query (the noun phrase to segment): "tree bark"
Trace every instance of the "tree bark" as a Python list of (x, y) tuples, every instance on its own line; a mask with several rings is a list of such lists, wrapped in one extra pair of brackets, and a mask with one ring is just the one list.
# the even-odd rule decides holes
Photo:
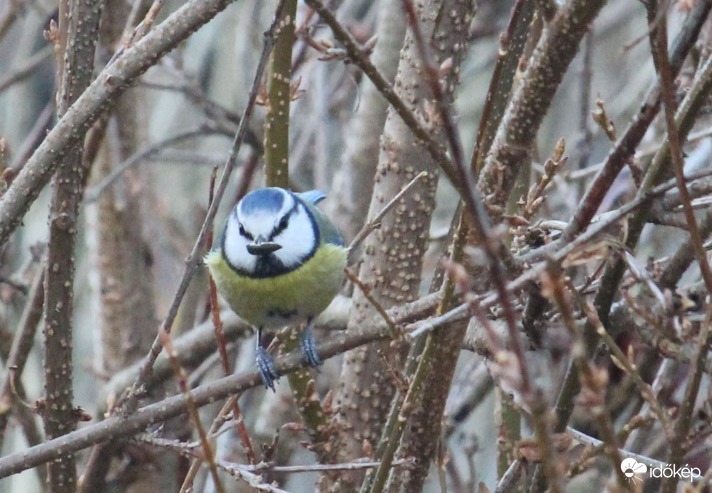
[[(69, 148), (59, 164), (53, 182), (49, 221), (50, 229), (47, 268), (45, 283), (44, 371), (45, 377), (44, 428), (49, 439), (56, 438), (74, 430), (79, 417), (78, 411), (74, 408), (72, 378), (73, 369), (72, 356), (72, 334), (74, 291), (75, 245), (79, 207), (82, 194), (85, 168), (83, 162), (83, 140), (79, 139)], [(100, 17), (103, 6), (103, 1), (74, 0), (60, 4), (59, 39), (59, 53), (63, 53), (58, 98), (58, 116), (62, 116), (89, 84), (93, 75), (94, 57)], [(48, 480), (50, 491), (54, 493), (74, 493), (76, 489), (76, 469), (73, 455), (67, 453), (50, 462), (48, 469)]]
[[(371, 295), (386, 308), (411, 301), (417, 297), (420, 287), (423, 256), (426, 246), (437, 183), (437, 165), (397, 114), (390, 108), (384, 129), (368, 217), (373, 217), (382, 207), (420, 172), (428, 172), (427, 178), (419, 182), (382, 221), (381, 226), (364, 242), (363, 261), (358, 277), (372, 290)], [(339, 385), (335, 392), (334, 403), (338, 412), (334, 418), (336, 431), (329, 448), (336, 451), (334, 462), (347, 462), (364, 455), (364, 449), (376, 447), (396, 389), (391, 369), (399, 371), (403, 363), (405, 344), (392, 341), (379, 343), (351, 351), (345, 357)], [(416, 5), (424, 36), (429, 42), (437, 64), (452, 59), (452, 68), (442, 82), (448, 97), (452, 98), (474, 8), (474, 2), (464, 0), (425, 1)], [(422, 123), (441, 140), (445, 140), (437, 118), (431, 120), (432, 96), (424, 84), (420, 56), (410, 30), (406, 36), (394, 85), (401, 97), (420, 115)], [(354, 294), (354, 301), (348, 331), (357, 332), (368, 326), (378, 315), (363, 293), (357, 290)], [(320, 491), (355, 491), (364, 475), (360, 472), (347, 472), (338, 474), (324, 474), (319, 481)]]

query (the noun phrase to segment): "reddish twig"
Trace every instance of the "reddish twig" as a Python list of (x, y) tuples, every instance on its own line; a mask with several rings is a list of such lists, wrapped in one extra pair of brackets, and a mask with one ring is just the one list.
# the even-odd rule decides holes
[[(231, 374), (232, 372), (227, 351), (227, 342), (223, 330), (223, 325), (220, 315), (217, 294), (217, 289), (212, 275), (208, 274), (209, 288), (209, 297), (211, 314), (215, 330), (215, 336), (220, 357), (224, 372), (226, 376)], [(243, 420), (241, 410), (238, 403), (238, 399), (233, 399), (232, 411), (236, 429), (245, 450), (249, 463), (254, 464), (257, 462), (255, 453), (247, 430)], [(216, 166), (211, 173), (209, 195), (209, 204), (212, 205), (214, 198), (214, 189), (217, 171)], [(212, 227), (207, 236), (206, 243), (206, 250), (212, 249), (214, 233)]]
[[(707, 292), (712, 292), (712, 275), (700, 232), (684, 177), (684, 165), (680, 137), (675, 118), (674, 79), (667, 53), (667, 15), (662, 15), (655, 47), (660, 75), (661, 90), (672, 164), (693, 248)], [(699, 352), (691, 369), (692, 373), (688, 380), (684, 398), (679, 411), (670, 443), (670, 463), (681, 464), (687, 442), (686, 438), (690, 431), (690, 422), (705, 365), (709, 343), (707, 339), (712, 309), (709, 307), (707, 316), (700, 331)], [(666, 478), (663, 482), (661, 491), (668, 492), (676, 491), (677, 478)]]
[(159, 337), (172, 364), (179, 389), (185, 399), (186, 406), (189, 413), (198, 433), (205, 460), (207, 461), (215, 486), (219, 493), (224, 493), (224, 489), (220, 480), (218, 473), (213, 450), (208, 440), (207, 435), (201, 421), (197, 405), (190, 392), (187, 383), (187, 377), (175, 354), (170, 335), (167, 331), (160, 331)]

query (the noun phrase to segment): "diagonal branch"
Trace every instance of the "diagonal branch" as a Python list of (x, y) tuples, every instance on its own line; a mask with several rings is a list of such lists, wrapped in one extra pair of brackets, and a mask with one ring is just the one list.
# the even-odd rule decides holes
[(4, 244), (12, 233), (20, 224), (24, 215), (47, 183), (67, 151), (69, 145), (81, 139), (88, 127), (142, 74), (162, 57), (230, 4), (231, 0), (189, 0), (142, 39), (124, 51), (100, 73), (90, 86), (79, 96), (29, 159), (0, 201), (0, 245)]

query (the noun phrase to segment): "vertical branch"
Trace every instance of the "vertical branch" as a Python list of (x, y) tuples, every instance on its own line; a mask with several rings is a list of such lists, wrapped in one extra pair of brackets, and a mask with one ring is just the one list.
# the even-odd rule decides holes
[[(45, 290), (44, 369), (45, 379), (45, 393), (44, 426), (48, 439), (56, 438), (73, 430), (78, 420), (78, 413), (73, 406), (72, 365), (72, 338), (75, 244), (79, 206), (83, 186), (84, 166), (82, 160), (83, 146), (81, 138), (63, 154), (53, 181), (49, 220), (50, 229)], [(104, 1), (82, 0), (70, 0), (61, 4), (59, 30), (61, 40), (67, 40), (59, 46), (64, 58), (58, 93), (58, 113), (61, 117), (91, 82), (100, 16)], [(59, 457), (48, 465), (48, 479), (50, 490), (55, 493), (76, 491), (76, 469), (74, 457), (70, 454)]]
[[(432, 108), (440, 95), (451, 105), (459, 70), (474, 10), (472, 2), (455, 0), (426, 2), (409, 8), (416, 10), (417, 26), (413, 21), (402, 50), (395, 82), (396, 97), (392, 99), (406, 102), (406, 112), (390, 107), (385, 123), (369, 214), (373, 216), (392, 197), (419, 172), (426, 172), (427, 178), (415, 185), (409, 195), (399, 200), (394, 213), (384, 216), (380, 228), (364, 241), (364, 261), (359, 273), (360, 280), (371, 289), (370, 294), (385, 308), (416, 298), (420, 283), (425, 240), (430, 222), (437, 177), (434, 172), (441, 161), (426, 151), (430, 144), (415, 137), (403, 114), (418, 114), (424, 108)], [(340, 462), (351, 460), (363, 454), (362, 446), (371, 447), (380, 439), (384, 423), (393, 424), (385, 438), (387, 442), (381, 453), (382, 464), (374, 476), (372, 491), (381, 491), (390, 473), (389, 465), (408, 422), (399, 420), (420, 408), (421, 384), (427, 382), (431, 359), (427, 357), (402, 405), (392, 407), (399, 419), (387, 419), (396, 390), (393, 373), (400, 370), (405, 346), (394, 341), (352, 351), (346, 356), (339, 387), (334, 394), (340, 410), (334, 422), (340, 427), (330, 444), (335, 451), (334, 460)], [(360, 472), (323, 475), (319, 484), (321, 491), (353, 491), (361, 480)], [(362, 331), (374, 310), (361, 291), (355, 294), (348, 330), (352, 332)], [(422, 446), (423, 461), (412, 477), (414, 485), (422, 479), (436, 445), (433, 435), (425, 433), (408, 441), (415, 448)], [(446, 138), (437, 115), (423, 125), (436, 149), (441, 149)], [(424, 63), (419, 55), (416, 37), (422, 28), (424, 41), (434, 50), (434, 66)], [(434, 77), (444, 90), (437, 96), (429, 85), (422, 82), (434, 68), (436, 73), (443, 64), (447, 67)], [(439, 423), (442, 409), (435, 405), (427, 415)], [(443, 379), (439, 390), (448, 389), (450, 380)], [(335, 35), (339, 31), (332, 25)]]
[(512, 12), (506, 32), (500, 36), (500, 47), (497, 59), (490, 82), (477, 133), (475, 146), (471, 160), (471, 168), (476, 177), (481, 170), (509, 101), (519, 62), (525, 46), (530, 24), (534, 14), (534, 3), (527, 0), (518, 0), (512, 9)]
[[(397, 419), (404, 431), (403, 440), (399, 434), (391, 433), (388, 444), (398, 448), (398, 457), (412, 457), (415, 461), (414, 469), (391, 475), (389, 482), (389, 491), (417, 491), (421, 489), (435, 455), (437, 443), (434, 437), (440, 437), (445, 405), (458, 359), (451, 356), (457, 353), (467, 327), (466, 321), (459, 321), (444, 330), (433, 332), (427, 336), (422, 353), (416, 357), (417, 365)], [(453, 239), (450, 260), (455, 263), (460, 263), (463, 258), (463, 250), (467, 242), (469, 229), (467, 217), (460, 213), (460, 219)], [(456, 305), (455, 286), (456, 281), (451, 275), (446, 277), (443, 283), (443, 295), (436, 312), (438, 316)], [(382, 463), (378, 470), (392, 457), (379, 458)]]
[[(291, 94), (291, 65), (294, 36), (294, 26), (297, 0), (285, 0), (283, 12), (279, 17), (275, 44), (269, 68), (268, 109), (265, 125), (265, 173), (267, 186), (275, 186), (287, 188), (289, 184), (288, 170), (289, 148), (289, 126)], [(288, 380), (299, 411), (319, 454), (318, 444), (323, 442), (328, 421), (317, 395), (314, 380), (309, 369), (304, 368), (288, 375)], [(296, 333), (292, 331), (291, 335), (284, 343), (284, 351), (289, 352), (297, 347)]]
[[(534, 2), (520, 0), (514, 5), (507, 29), (500, 37), (500, 48), (489, 86), (477, 133), (475, 147), (471, 158), (470, 167), (476, 178), (482, 168), (510, 99), (521, 56), (523, 54), (535, 9)], [(520, 415), (513, 405), (512, 399), (498, 388), (496, 394), (500, 408), (495, 419), (501, 440), (498, 440), (498, 457), (497, 461), (498, 475), (504, 475), (509, 467), (513, 445), (520, 437)], [(529, 166), (523, 166), (519, 173), (518, 183), (528, 183)], [(517, 201), (518, 190), (523, 187), (514, 185), (509, 202)]]
[(265, 172), (267, 185), (285, 188), (289, 186), (288, 171), (289, 143), (289, 125), (291, 90), (291, 72), (292, 48), (294, 39), (296, 8), (297, 0), (286, 0), (281, 15), (277, 21), (278, 25), (274, 48), (268, 70), (268, 95), (264, 142), (265, 156)]

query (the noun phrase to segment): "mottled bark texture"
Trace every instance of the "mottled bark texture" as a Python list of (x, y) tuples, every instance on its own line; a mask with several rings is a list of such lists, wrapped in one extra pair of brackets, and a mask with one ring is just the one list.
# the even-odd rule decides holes
[[(397, 452), (397, 458), (407, 457), (414, 459), (414, 467), (400, 470), (392, 469), (385, 491), (394, 493), (399, 492), (407, 493), (421, 490), (439, 446), (442, 429), (443, 415), (463, 339), (469, 322), (462, 320), (451, 324), (431, 334), (432, 339), (426, 343), (432, 347), (428, 358), (418, 364), (428, 365), (422, 370), (425, 376), (412, 409)], [(446, 310), (453, 306), (444, 306)]]
[[(373, 217), (395, 194), (421, 171), (429, 172), (428, 178), (420, 181), (383, 220), (381, 227), (365, 241), (362, 265), (359, 274), (360, 279), (373, 290), (371, 294), (386, 308), (413, 300), (418, 296), (421, 279), (422, 259), (426, 244), (437, 182), (436, 165), (397, 114), (389, 108), (382, 139), (369, 213)], [(374, 447), (377, 443), (395, 391), (395, 384), (389, 368), (401, 369), (404, 346), (396, 341), (375, 344), (346, 353), (339, 386), (335, 392), (335, 432), (329, 445), (336, 453), (335, 462), (345, 462), (364, 455), (363, 445)], [(467, 41), (474, 2), (465, 0), (416, 2), (424, 36), (429, 40), (437, 64), (452, 59), (452, 69), (442, 81), (448, 98), (452, 99), (462, 55)], [(395, 81), (396, 92), (422, 117), (422, 122), (445, 142), (437, 119), (430, 119), (434, 106), (423, 80), (417, 47), (410, 32), (406, 36)], [(354, 333), (366, 327), (378, 316), (369, 302), (358, 289), (354, 294), (354, 302), (348, 330)], [(359, 472), (322, 475), (319, 484), (320, 491), (353, 491), (360, 483), (363, 474)]]
[[(79, 204), (81, 198), (84, 172), (82, 139), (78, 139), (68, 150), (60, 162), (53, 180), (49, 220), (50, 226), (47, 271), (45, 281), (45, 312), (44, 347), (45, 405), (43, 412), (45, 433), (49, 439), (56, 438), (75, 429), (78, 419), (78, 414), (73, 404), (72, 369), (72, 333), (74, 290), (75, 250)], [(59, 53), (63, 53), (57, 103), (60, 118), (89, 84), (92, 78), (97, 34), (103, 2), (91, 0), (74, 0), (60, 4), (59, 29), (60, 36)], [(70, 454), (60, 456), (48, 465), (48, 480), (50, 491), (72, 493), (76, 491), (76, 469), (74, 457)]]
[(507, 199), (520, 168), (526, 160), (537, 132), (570, 63), (578, 51), (581, 40), (588, 30), (589, 26), (604, 4), (606, 0), (573, 0), (560, 9), (549, 25), (545, 29), (544, 34), (529, 62), (529, 67), (523, 76), (522, 82), (514, 94), (499, 128), (478, 183), (480, 189), (484, 196), (491, 217), (494, 223), (499, 222), (503, 213)]
[[(346, 148), (342, 165), (334, 179), (330, 215), (346, 238), (353, 238), (362, 226), (368, 212), (373, 186), (373, 179), (378, 161), (378, 152), (380, 140), (387, 114), (388, 104), (368, 78), (364, 76), (362, 80), (358, 108), (345, 134)], [(406, 19), (401, 8), (401, 0), (385, 0), (380, 3), (378, 23), (375, 35), (378, 40), (370, 58), (375, 66), (387, 80), (392, 82), (396, 75), (398, 65), (393, 63), (402, 47), (406, 28)]]

